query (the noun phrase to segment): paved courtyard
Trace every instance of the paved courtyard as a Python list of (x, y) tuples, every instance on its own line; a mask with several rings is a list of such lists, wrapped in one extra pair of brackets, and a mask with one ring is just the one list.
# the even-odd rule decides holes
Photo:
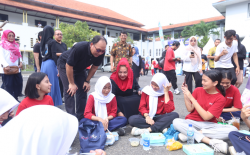
[[(143, 146), (133, 147), (131, 146), (128, 140), (129, 138), (133, 137), (130, 133), (132, 128), (130, 127), (132, 126), (127, 125), (125, 129), (126, 131), (126, 135), (122, 137), (119, 137), (119, 141), (115, 142), (114, 145), (106, 147), (105, 150), (106, 151), (108, 155), (145, 155), (150, 154), (159, 155), (163, 154), (176, 155), (185, 155), (185, 154), (182, 150), (174, 151), (169, 151), (163, 146), (154, 147), (149, 151), (144, 151), (142, 147)], [(185, 117), (188, 113), (186, 109), (184, 101), (183, 94), (182, 93), (179, 95), (174, 95), (175, 111), (179, 114), (180, 118), (185, 118)], [(108, 76), (108, 78), (111, 74), (112, 73), (97, 71), (96, 75), (91, 80), (91, 88), (89, 92), (93, 92), (95, 83), (100, 76)], [(80, 149), (79, 139), (77, 135), (72, 145), (72, 148), (71, 153), (77, 155)], [(139, 84), (142, 87), (149, 85), (150, 81), (152, 77), (150, 72), (150, 75), (140, 77)], [(177, 83), (179, 87), (179, 89), (184, 79), (183, 76), (178, 76), (177, 79), (178, 79)], [(23, 73), (24, 81), (24, 89), (26, 85), (27, 79), (30, 74), (31, 73)], [(240, 88), (240, 92), (242, 93), (244, 89), (247, 82), (247, 78), (244, 78), (244, 82)], [(243, 129), (248, 130), (248, 129), (244, 122), (241, 122), (241, 129)], [(63, 104), (60, 108), (64, 110), (64, 106)], [(229, 146), (231, 146), (231, 144), (228, 140), (227, 142), (229, 142)], [(216, 155), (220, 155), (220, 153), (215, 153)], [(19, 98), (20, 102), (23, 98)], [(0, 81), (1, 85), (2, 81)]]

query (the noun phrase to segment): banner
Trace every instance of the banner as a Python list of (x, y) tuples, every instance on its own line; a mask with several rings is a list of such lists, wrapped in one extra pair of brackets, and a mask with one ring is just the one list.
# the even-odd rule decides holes
[(162, 44), (162, 48), (165, 49), (164, 38), (163, 32), (160, 22), (158, 23), (159, 29), (159, 36)]

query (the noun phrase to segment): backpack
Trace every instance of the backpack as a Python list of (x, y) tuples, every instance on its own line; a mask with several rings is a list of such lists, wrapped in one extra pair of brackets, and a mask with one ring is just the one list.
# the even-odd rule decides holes
[(80, 148), (80, 153), (89, 153), (91, 149), (92, 150), (100, 149), (104, 150), (105, 145), (107, 137), (103, 127), (102, 123), (98, 121), (94, 121), (84, 118), (80, 121), (79, 132), (79, 138), (81, 149)]

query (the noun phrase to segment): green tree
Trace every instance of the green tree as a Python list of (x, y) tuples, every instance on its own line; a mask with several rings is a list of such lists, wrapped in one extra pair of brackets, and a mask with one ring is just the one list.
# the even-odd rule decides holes
[[(135, 44), (134, 40), (131, 38), (129, 33), (127, 33), (127, 37), (126, 42), (131, 45), (134, 46)], [(115, 39), (114, 38), (113, 43), (121, 42), (120, 41), (120, 37), (119, 37)]]
[(61, 30), (64, 36), (62, 41), (68, 46), (66, 47), (72, 47), (75, 42), (86, 41), (91, 41), (95, 35), (100, 35), (100, 33), (91, 30), (86, 22), (77, 21), (74, 25), (69, 24), (61, 22), (59, 26), (60, 30)]
[(208, 36), (204, 36), (198, 43), (199, 48), (200, 47), (204, 47), (207, 43), (209, 40)]

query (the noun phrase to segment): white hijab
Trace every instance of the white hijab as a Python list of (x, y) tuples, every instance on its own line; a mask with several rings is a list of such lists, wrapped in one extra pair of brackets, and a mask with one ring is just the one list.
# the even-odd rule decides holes
[[(201, 63), (202, 61), (200, 57), (201, 53), (200, 48), (198, 46), (198, 40), (196, 36), (191, 36), (189, 39), (189, 44), (186, 48), (186, 50), (190, 51), (194, 51), (194, 58), (191, 58), (191, 63), (193, 66), (197, 64), (197, 62)], [(194, 46), (191, 45), (191, 40), (194, 38), (196, 41)]]
[[(6, 91), (4, 89), (0, 88), (0, 116), (9, 110), (10, 110), (11, 113), (19, 104), (19, 102), (11, 95)], [(0, 128), (2, 127), (0, 124)]]
[[(110, 79), (106, 76), (101, 76), (97, 81), (95, 85), (95, 91), (90, 94), (94, 97), (95, 105), (95, 113), (97, 117), (102, 117), (100, 118), (104, 119), (108, 117), (106, 104), (112, 101), (112, 99), (116, 96), (110, 92), (112, 91), (108, 92), (110, 93), (106, 96), (105, 97), (102, 93), (102, 91), (104, 87), (107, 83), (111, 83)], [(111, 90), (112, 90), (112, 85), (111, 86)]]
[(157, 92), (153, 90), (152, 85), (151, 87), (151, 83), (150, 82), (150, 86), (148, 86), (144, 87), (142, 91), (146, 94), (149, 95), (149, 114), (150, 118), (153, 118), (155, 115), (157, 111), (158, 101), (158, 97), (164, 95), (164, 89), (163, 85), (166, 86), (170, 83), (169, 82), (165, 75), (162, 73), (156, 73), (153, 77), (151, 81), (151, 82), (155, 82), (159, 87), (160, 88)]
[(24, 110), (16, 117), (15, 117), (3, 127), (0, 130), (0, 144), (1, 148), (0, 150), (0, 154), (17, 155), (65, 155), (73, 142), (77, 133), (78, 129), (78, 120), (73, 116), (63, 111), (56, 107), (48, 105), (38, 105), (31, 107)]

